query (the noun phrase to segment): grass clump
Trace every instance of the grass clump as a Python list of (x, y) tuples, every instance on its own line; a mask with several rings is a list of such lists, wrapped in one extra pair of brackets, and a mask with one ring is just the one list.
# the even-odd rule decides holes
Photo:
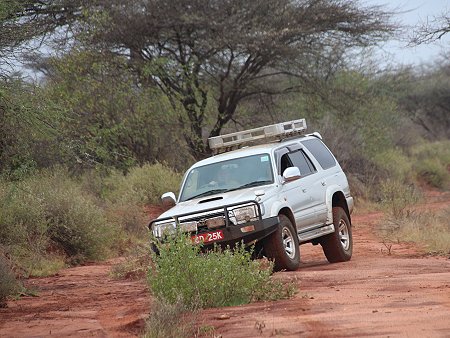
[(160, 246), (160, 255), (154, 258), (154, 264), (149, 272), (148, 278), (150, 287), (156, 298), (171, 304), (181, 300), (188, 308), (202, 308), (228, 306), (248, 303), (257, 300), (268, 300), (286, 298), (290, 297), (294, 291), (293, 287), (285, 286), (281, 281), (271, 280), (272, 264), (265, 268), (257, 261), (251, 260), (251, 253), (242, 245), (237, 247), (233, 250), (229, 249), (222, 250), (218, 248), (202, 254), (201, 249), (198, 245), (193, 245), (190, 239), (183, 236), (179, 236)]
[(6, 301), (8, 297), (16, 293), (19, 289), (19, 283), (16, 279), (14, 274), (8, 262), (5, 258), (0, 255), (0, 308), (6, 307)]
[(87, 260), (98, 260), (106, 256), (115, 239), (116, 227), (108, 222), (104, 212), (98, 205), (98, 201), (90, 195), (84, 192), (78, 183), (70, 177), (66, 170), (62, 169), (46, 170), (19, 182), (1, 182), (0, 197), (0, 242), (7, 250), (30, 275), (52, 274), (52, 270), (61, 268), (61, 261), (60, 257), (64, 257), (69, 264), (80, 263)]
[(135, 245), (131, 246), (126, 255), (125, 259), (119, 263), (113, 266), (111, 273), (112, 277), (116, 279), (136, 279), (145, 278), (151, 265), (152, 257), (151, 251), (149, 247), (148, 243), (136, 243)]
[(400, 181), (406, 182), (411, 181), (413, 175), (412, 164), (410, 160), (400, 149), (392, 148), (387, 149), (374, 155), (374, 161), (380, 170), (385, 172), (384, 176), (393, 179)]
[(382, 182), (379, 187), (379, 194), (381, 199), (381, 203), (384, 209), (389, 215), (395, 219), (399, 219), (407, 215), (410, 211), (410, 206), (416, 203), (420, 200), (420, 195), (414, 185), (408, 185), (398, 180), (393, 180), (389, 179)]
[(391, 241), (396, 242), (412, 242), (420, 244), (424, 247), (427, 253), (433, 254), (450, 255), (450, 225), (449, 221), (450, 215), (450, 207), (443, 210), (431, 212), (416, 212), (410, 213), (399, 219), (388, 219), (382, 230), (385, 237)]
[(450, 174), (446, 167), (442, 163), (440, 159), (434, 158), (430, 158), (419, 160), (416, 164), (415, 168), (418, 175), (428, 184), (434, 187), (439, 188), (447, 188), (450, 183)]
[(196, 337), (197, 330), (194, 318), (196, 311), (190, 312), (182, 301), (178, 301), (173, 303), (169, 303), (159, 300), (155, 300), (152, 304), (151, 308), (152, 310), (146, 324), (144, 338), (185, 338)]

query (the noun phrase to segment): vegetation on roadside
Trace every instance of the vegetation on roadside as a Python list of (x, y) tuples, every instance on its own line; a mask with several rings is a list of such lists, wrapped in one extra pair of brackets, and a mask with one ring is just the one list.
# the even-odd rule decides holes
[(244, 304), (254, 301), (263, 301), (284, 299), (292, 297), (298, 290), (292, 281), (284, 282), (271, 276), (273, 264), (267, 261), (256, 261), (251, 259), (252, 252), (242, 244), (233, 249), (228, 248), (223, 250), (217, 247), (213, 251), (201, 252), (200, 245), (194, 245), (188, 237), (181, 235), (169, 239), (166, 243), (158, 245), (159, 255), (152, 254), (152, 263), (148, 271), (148, 281), (151, 292), (155, 299), (147, 324), (145, 337), (190, 337), (199, 335), (208, 336), (210, 329), (199, 327), (195, 319), (195, 312), (203, 308), (229, 306)]
[(6, 305), (6, 301), (8, 296), (17, 292), (19, 288), (19, 283), (16, 279), (14, 274), (8, 262), (0, 253), (0, 308), (5, 307)]
[[(75, 176), (66, 169), (61, 167), (41, 170), (20, 180), (0, 180), (0, 258), (5, 254), (16, 268), (16, 273), (1, 275), (7, 285), (11, 285), (7, 276), (17, 278), (32, 276), (43, 276), (53, 274), (68, 264), (78, 264), (86, 261), (99, 260), (121, 252), (145, 239), (147, 219), (144, 208), (149, 202), (149, 196), (158, 195), (160, 190), (173, 190), (179, 183), (179, 175), (161, 163), (134, 168), (128, 176), (117, 172), (105, 177), (93, 171), (81, 176)], [(5, 286), (3, 290), (15, 291)]]
[[(237, 1), (193, 5), (191, 1), (156, 1), (147, 7), (139, 0), (131, 1), (137, 6), (116, 6), (110, 1), (71, 1), (71, 6), (57, 0), (24, 2), (12, 0), (0, 6), (0, 27), (4, 28), (0, 48), (0, 256), (8, 256), (14, 272), (3, 276), (38, 276), (51, 274), (65, 265), (100, 259), (123, 252), (147, 239), (145, 206), (159, 202), (159, 196), (166, 191), (177, 191), (182, 172), (195, 160), (209, 155), (206, 137), (305, 116), (310, 130), (320, 132), (348, 175), (353, 193), (358, 199), (379, 203), (396, 222), (412, 216), (410, 206), (420, 200), (420, 187), (425, 185), (444, 190), (450, 189), (450, 121), (449, 117), (450, 65), (447, 57), (426, 68), (374, 69), (366, 57), (358, 58), (355, 47), (371, 45), (388, 37), (394, 28), (382, 7), (360, 6), (357, 1), (311, 2), (283, 2), (265, 0), (261, 2)], [(228, 252), (203, 255), (196, 269), (211, 262), (236, 264), (231, 269), (256, 269), (252, 263), (238, 264), (248, 258), (239, 249), (235, 255)], [(39, 81), (31, 81), (6, 71), (7, 57), (15, 53), (26, 55), (27, 65), (39, 75)], [(115, 273), (120, 276), (142, 275), (148, 255), (137, 250)], [(58, 56), (39, 57), (31, 52), (30, 41), (52, 39), (58, 36)], [(265, 297), (254, 293), (252, 285), (269, 273), (262, 270), (241, 286), (249, 293), (228, 299), (231, 303)], [(182, 288), (185, 300), (191, 298), (205, 306), (206, 301), (198, 298), (199, 291)], [(162, 285), (157, 293), (173, 302), (179, 296), (166, 294)], [(438, 224), (441, 217), (429, 223), (423, 222), (446, 233)], [(211, 15), (222, 19), (209, 21)]]
[(291, 297), (296, 290), (289, 284), (285, 285), (281, 281), (271, 278), (272, 265), (263, 266), (260, 261), (251, 260), (251, 252), (242, 245), (232, 249), (228, 248), (223, 250), (219, 248), (202, 254), (199, 244), (194, 246), (190, 238), (180, 235), (159, 246), (159, 255), (154, 255), (154, 263), (151, 267), (148, 276), (149, 285), (154, 296), (162, 301), (173, 304), (180, 300), (190, 309), (238, 305), (257, 300), (273, 300)]
[(386, 218), (380, 227), (381, 233), (384, 239), (392, 243), (407, 242), (413, 242), (419, 244), (424, 251), (430, 254), (444, 255), (450, 257), (450, 223), (448, 222), (450, 215), (450, 207), (445, 209), (433, 211), (417, 209), (401, 216), (396, 218)]

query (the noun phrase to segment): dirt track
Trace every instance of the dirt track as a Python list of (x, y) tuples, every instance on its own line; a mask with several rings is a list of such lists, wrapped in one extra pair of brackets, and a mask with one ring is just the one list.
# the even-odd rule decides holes
[[(335, 264), (327, 263), (319, 246), (306, 245), (301, 247), (302, 266), (298, 271), (280, 273), (278, 278), (294, 278), (301, 289), (294, 299), (226, 308), (205, 310), (199, 320), (200, 325), (214, 326), (216, 336), (229, 337), (258, 337), (263, 336), (297, 337), (301, 336), (322, 337), (338, 336), (427, 337), (450, 337), (450, 259), (446, 257), (427, 257), (422, 254), (420, 248), (409, 244), (394, 244), (389, 255), (387, 249), (373, 233), (374, 224), (383, 216), (379, 213), (354, 215), (354, 256), (350, 262)], [(114, 260), (103, 264), (91, 265), (63, 270), (57, 276), (29, 280), (27, 285), (36, 287), (39, 291), (39, 297), (24, 297), (17, 301), (10, 301), (7, 309), (0, 309), (0, 337), (87, 336), (120, 337), (137, 336), (142, 329), (150, 307), (149, 297), (143, 282), (135, 281), (114, 281), (108, 275)], [(441, 208), (450, 204), (450, 196), (435, 195), (428, 208)]]

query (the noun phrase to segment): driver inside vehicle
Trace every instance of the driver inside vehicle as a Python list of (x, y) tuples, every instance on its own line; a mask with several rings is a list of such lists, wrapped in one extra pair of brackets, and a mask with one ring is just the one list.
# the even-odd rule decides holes
[(240, 186), (240, 184), (236, 179), (236, 173), (237, 165), (235, 164), (229, 164), (225, 165), (222, 165), (217, 172), (215, 180), (209, 183), (216, 186), (220, 188), (224, 188), (231, 189), (236, 188)]

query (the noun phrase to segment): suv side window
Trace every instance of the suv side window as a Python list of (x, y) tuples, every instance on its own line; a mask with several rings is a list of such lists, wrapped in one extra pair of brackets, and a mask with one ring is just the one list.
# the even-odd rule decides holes
[(315, 167), (311, 161), (304, 152), (300, 148), (290, 153), (286, 153), (281, 157), (280, 164), (280, 174), (282, 174), (286, 168), (295, 166), (299, 168), (301, 176), (306, 176), (316, 171)]
[(301, 176), (306, 176), (311, 174), (316, 171), (312, 163), (306, 155), (302, 150), (297, 150), (293, 152), (288, 154), (290, 159), (294, 166), (298, 167), (300, 170)]
[(318, 139), (312, 139), (308, 140), (300, 141), (312, 154), (317, 160), (324, 170), (328, 169), (336, 165), (336, 160), (326, 146)]

